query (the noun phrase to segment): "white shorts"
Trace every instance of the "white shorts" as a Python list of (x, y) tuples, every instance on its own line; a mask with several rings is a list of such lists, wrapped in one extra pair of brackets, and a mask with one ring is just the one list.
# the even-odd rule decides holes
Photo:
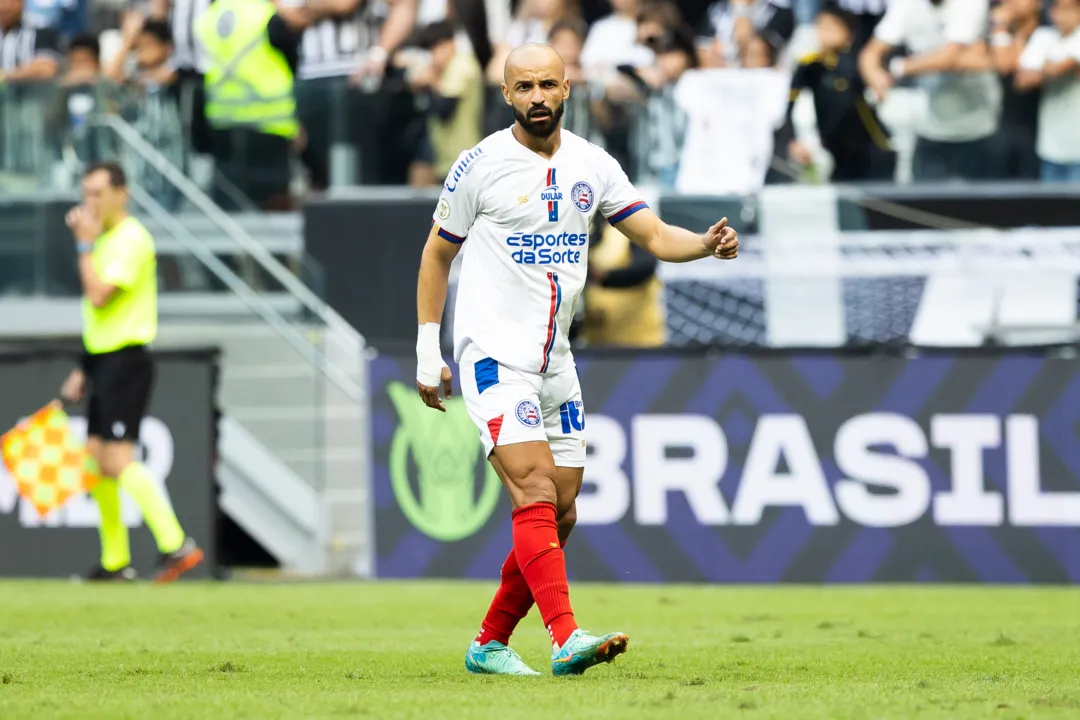
[(585, 420), (579, 380), (575, 368), (553, 375), (545, 376), (513, 370), (484, 355), (475, 345), (470, 344), (463, 352), (459, 364), (460, 384), (467, 409), (481, 436), (487, 458), (495, 447), (531, 441), (548, 442), (556, 467), (584, 467), (586, 456), (584, 429)]

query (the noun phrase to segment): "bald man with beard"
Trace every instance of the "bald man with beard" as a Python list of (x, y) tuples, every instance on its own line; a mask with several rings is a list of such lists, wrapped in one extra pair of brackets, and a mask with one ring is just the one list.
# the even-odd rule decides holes
[(466, 652), (465, 669), (476, 674), (537, 675), (509, 645), (510, 635), (535, 603), (552, 640), (551, 664), (554, 675), (578, 675), (594, 665), (609, 662), (627, 649), (628, 637), (621, 631), (595, 636), (579, 627), (570, 603), (563, 547), (576, 521), (576, 499), (582, 484), (586, 452), (584, 406), (568, 335), (574, 308), (585, 286), (590, 227), (596, 212), (659, 260), (684, 263), (705, 258), (734, 259), (738, 252), (738, 236), (724, 218), (700, 235), (662, 222), (641, 198), (616, 161), (601, 148), (561, 128), (564, 103), (571, 91), (560, 56), (549, 46), (530, 44), (515, 49), (506, 60), (502, 92), (516, 122), (461, 154), (446, 179), (421, 260), (418, 283), (417, 392), (428, 407), (445, 412), (442, 398), (452, 394), (452, 373), (442, 357), (439, 339), (451, 262), (462, 252), (455, 313), (454, 354), (466, 407), (478, 429), (486, 455), (512, 500), (512, 548), (502, 567), (500, 585), (479, 632)]

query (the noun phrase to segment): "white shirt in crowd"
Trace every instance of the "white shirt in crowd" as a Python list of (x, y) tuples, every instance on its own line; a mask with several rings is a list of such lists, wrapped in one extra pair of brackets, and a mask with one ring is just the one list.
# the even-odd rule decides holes
[(595, 22), (590, 29), (581, 53), (581, 66), (590, 74), (612, 70), (620, 65), (630, 65), (636, 67), (651, 66), (654, 61), (654, 52), (637, 43), (637, 22), (632, 18), (623, 17), (612, 14)]
[[(1000, 84), (993, 71), (975, 73), (944, 73), (921, 76), (917, 79), (927, 94), (927, 109), (916, 129), (917, 135), (931, 140), (947, 142), (971, 141), (987, 137), (995, 132), (998, 124), (1002, 94)], [(875, 30), (875, 36), (890, 46), (906, 46), (914, 56), (933, 51), (951, 43), (970, 45), (984, 38), (987, 30), (989, 11), (989, 0), (945, 0), (936, 6), (928, 0), (892, 0), (887, 11)]]
[[(511, 15), (510, 4), (508, 0), (485, 0), (484, 5), (488, 34), (492, 42), (499, 43), (505, 38)], [(416, 27), (422, 27), (441, 21), (447, 20), (450, 0), (418, 0)], [(464, 30), (460, 28), (457, 39), (463, 53), (472, 52), (471, 45)]]
[(774, 69), (724, 69), (687, 70), (674, 88), (674, 98), (686, 116), (685, 138), (681, 153), (676, 188), (681, 193), (748, 195), (761, 191), (774, 151), (774, 131), (782, 124), (789, 99), (790, 76)]
[[(1077, 125), (1080, 120), (1080, 78), (1075, 73), (1044, 83), (1041, 93), (1037, 137), (1037, 152), (1040, 158), (1052, 162), (1066, 164), (1080, 163), (1080, 134), (1077, 130)], [(1067, 36), (1063, 36), (1055, 27), (1040, 27), (1032, 34), (1019, 60), (1020, 67), (1026, 70), (1041, 71), (1047, 62), (1059, 62), (1071, 57), (1080, 63), (1080, 29), (1075, 30)]]
[(515, 48), (525, 44), (535, 43), (546, 44), (548, 40), (548, 28), (543, 20), (532, 18), (530, 19), (514, 19), (510, 21), (506, 33), (506, 44), (511, 48)]
[(616, 161), (606, 151), (563, 129), (561, 149), (549, 160), (524, 147), (507, 128), (484, 139), (477, 147), (462, 153), (446, 180), (433, 219), (442, 238), (463, 244), (454, 315), (454, 357), (458, 362), (470, 342), (502, 365), (527, 373), (558, 373), (574, 366), (567, 332), (585, 282), (591, 220), (598, 211), (613, 225), (647, 206)]

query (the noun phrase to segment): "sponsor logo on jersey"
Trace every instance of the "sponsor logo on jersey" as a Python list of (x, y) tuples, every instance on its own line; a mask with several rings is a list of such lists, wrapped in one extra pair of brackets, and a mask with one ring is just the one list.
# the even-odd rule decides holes
[(541, 422), (541, 418), (539, 410), (535, 403), (529, 400), (522, 400), (517, 406), (516, 411), (516, 415), (519, 421), (524, 425), (531, 428), (538, 427)]
[(546, 173), (546, 186), (541, 192), (541, 201), (547, 203), (548, 217), (548, 221), (553, 223), (559, 221), (559, 203), (562, 199), (562, 195), (556, 182), (556, 172), (555, 168), (549, 168)]
[(515, 263), (531, 265), (537, 264), (544, 265), (568, 263), (572, 264), (582, 262), (582, 252), (579, 248), (588, 246), (589, 238), (587, 233), (564, 233), (548, 234), (540, 233), (513, 235), (506, 238), (505, 243), (508, 247), (515, 248), (511, 253)]
[(448, 192), (455, 192), (461, 179), (471, 173), (477, 163), (485, 157), (481, 148), (477, 147), (469, 151), (462, 160), (460, 160), (447, 177), (445, 182), (444, 187)]
[(587, 212), (592, 208), (594, 201), (594, 192), (590, 185), (586, 182), (582, 181), (577, 183), (572, 187), (571, 194), (571, 200), (577, 209), (583, 213)]
[(559, 410), (562, 432), (567, 435), (573, 432), (580, 432), (584, 430), (585, 420), (583, 409), (583, 404), (581, 400), (573, 400), (567, 402), (560, 406)]

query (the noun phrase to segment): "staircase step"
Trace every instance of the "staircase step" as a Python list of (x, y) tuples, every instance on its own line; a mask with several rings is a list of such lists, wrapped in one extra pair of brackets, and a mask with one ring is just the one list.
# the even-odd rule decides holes
[(355, 406), (349, 407), (333, 407), (329, 408), (313, 407), (308, 404), (296, 406), (274, 404), (276, 405), (252, 405), (233, 408), (229, 414), (242, 423), (269, 422), (281, 421), (286, 422), (301, 420), (308, 422), (320, 421), (330, 423), (337, 421), (354, 421), (362, 418), (361, 409)]
[[(262, 405), (271, 400), (277, 406), (291, 407), (312, 406), (321, 406), (324, 394), (319, 381), (310, 367), (306, 368), (307, 375), (292, 374), (281, 377), (237, 374), (235, 366), (226, 366), (220, 387), (219, 400), (227, 408), (243, 408)], [(274, 368), (287, 368), (290, 366), (270, 366)]]
[[(299, 406), (295, 408), (276, 407), (267, 413), (258, 409), (230, 408), (226, 411), (263, 444), (279, 453), (283, 457), (294, 450), (309, 453), (308, 457), (314, 457), (328, 446), (326, 426), (326, 422), (309, 408)], [(348, 446), (340, 442), (340, 437), (334, 447), (349, 450)], [(359, 448), (361, 438), (357, 437), (356, 444)]]
[(358, 490), (362, 488), (363, 476), (363, 461), (361, 451), (355, 450), (343, 449), (322, 455), (318, 455), (313, 450), (287, 450), (280, 453), (281, 460), (294, 472), (318, 488), (346, 490)]

